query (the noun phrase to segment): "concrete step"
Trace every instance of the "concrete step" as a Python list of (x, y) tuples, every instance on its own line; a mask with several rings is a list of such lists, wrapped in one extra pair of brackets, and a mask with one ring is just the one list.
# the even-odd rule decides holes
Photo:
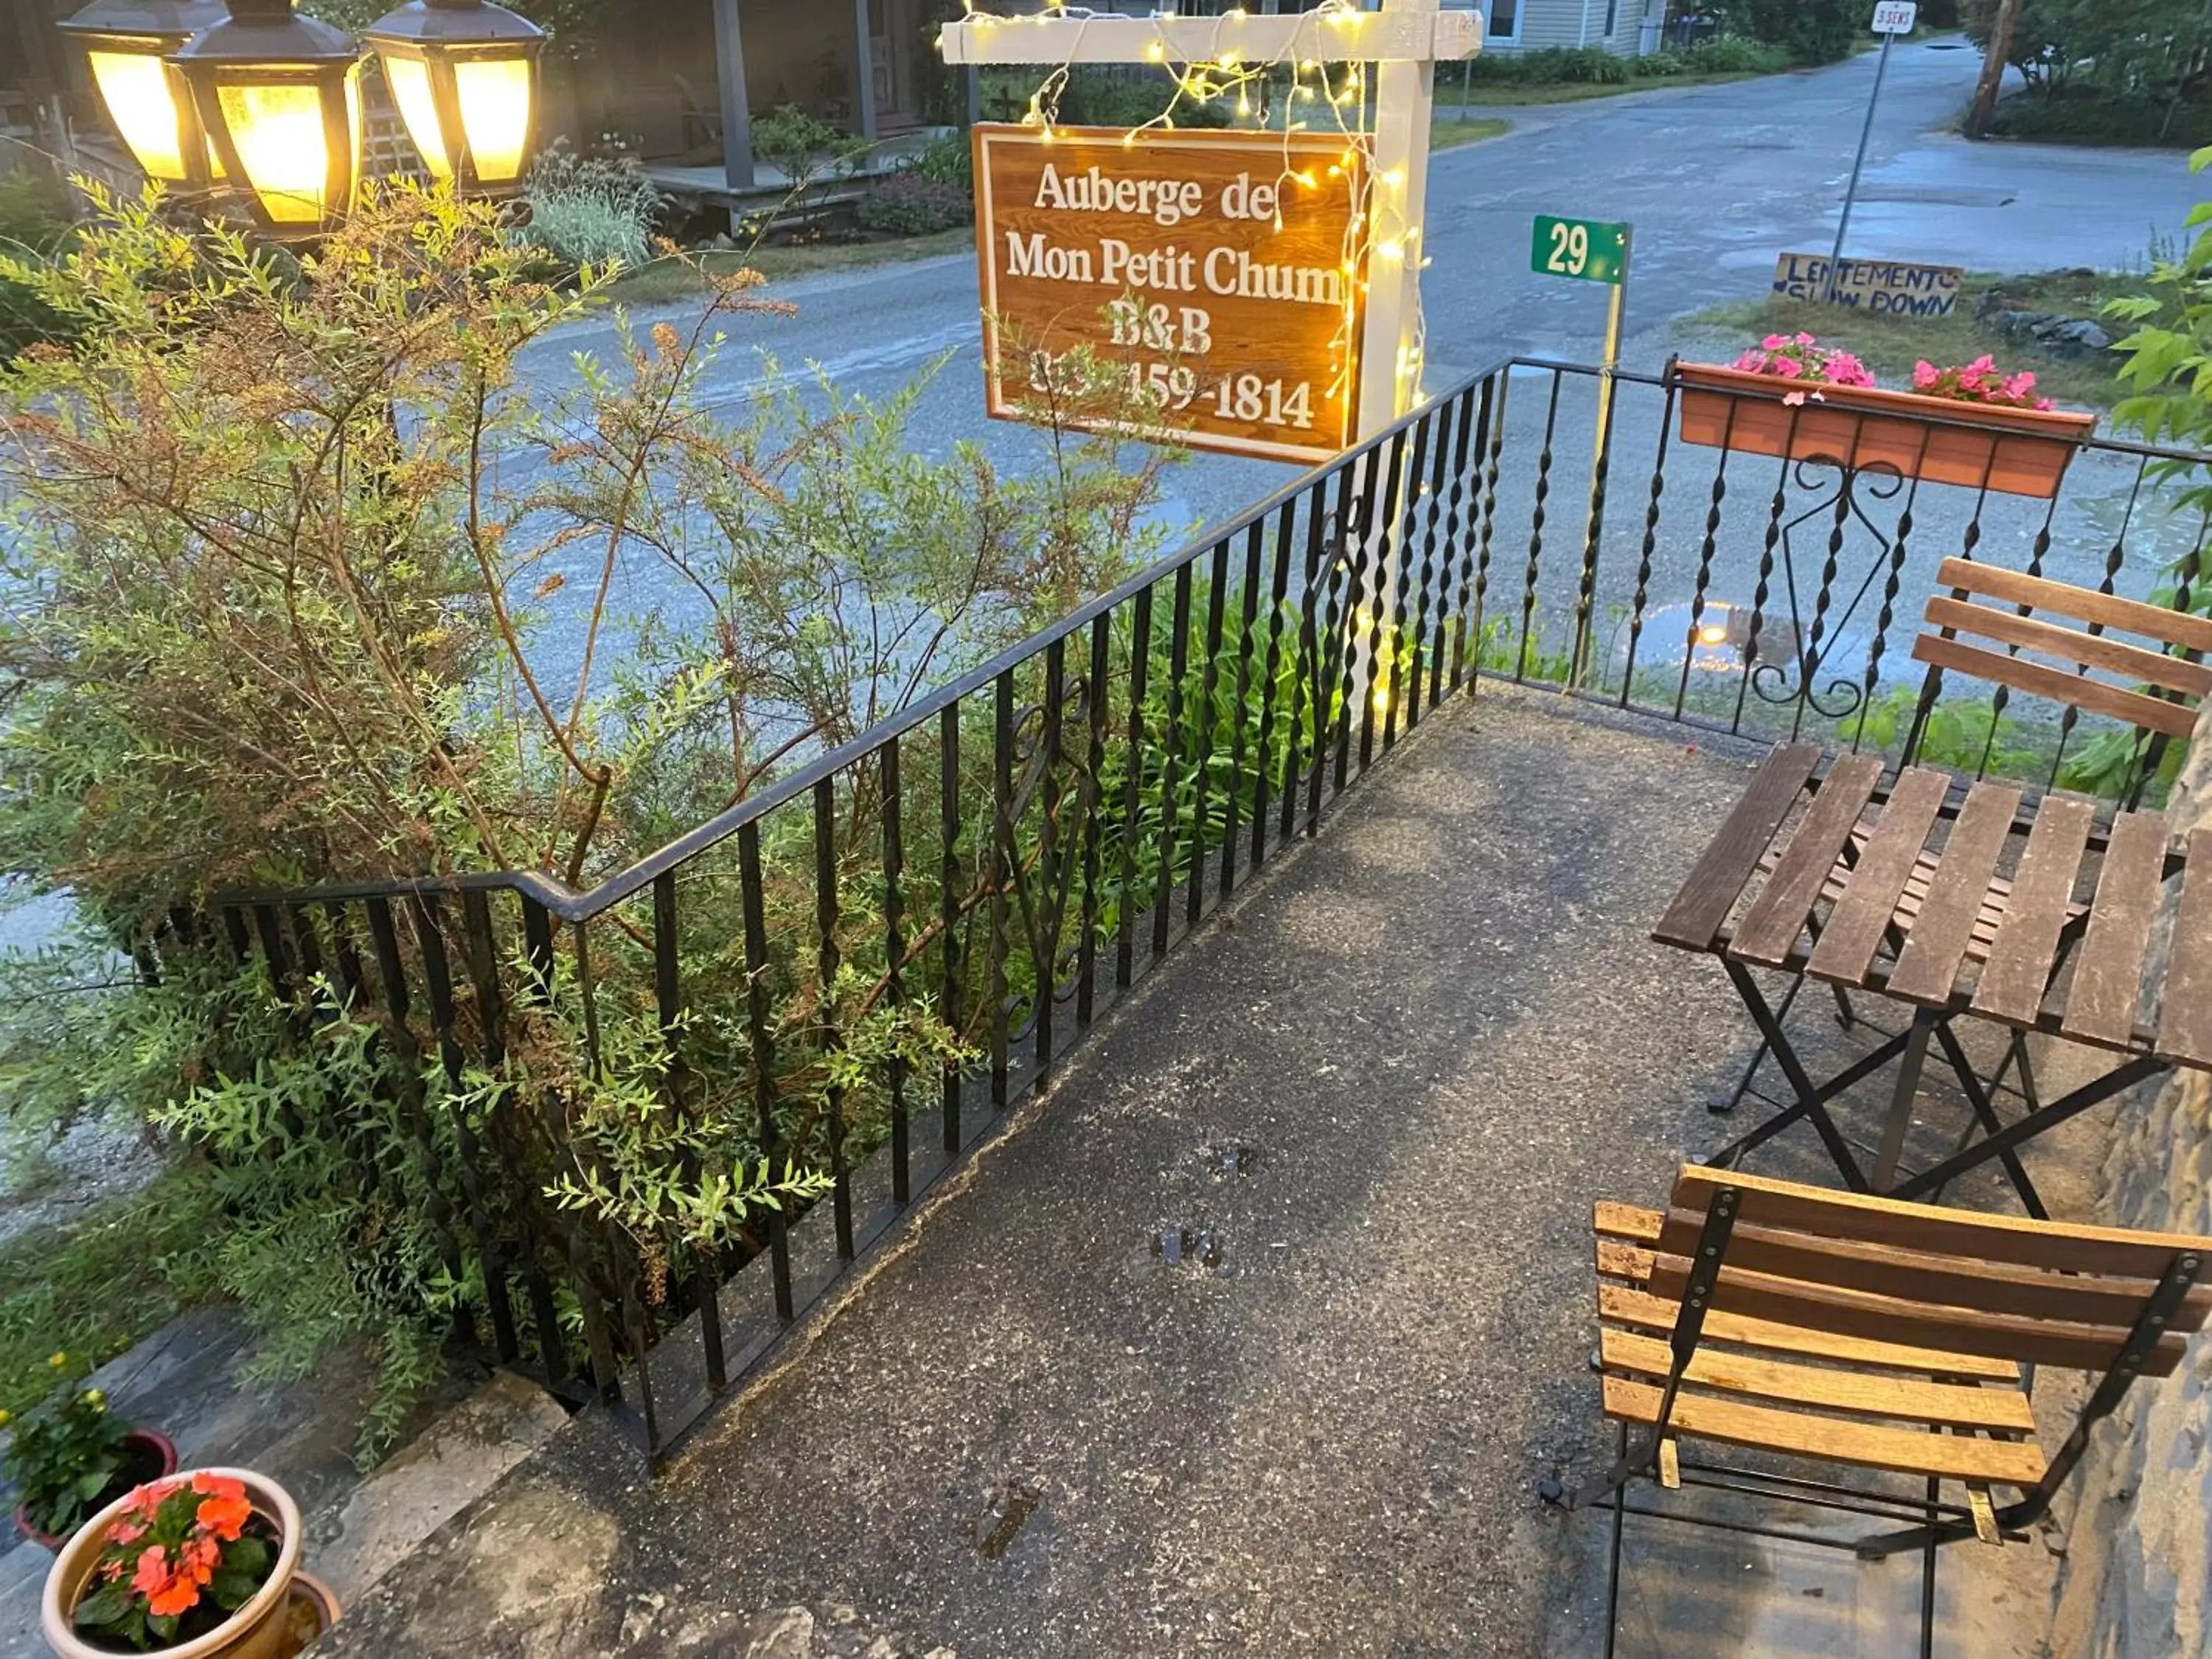
[[(234, 1310), (207, 1310), (187, 1314), (95, 1375), (121, 1413), (174, 1439), (182, 1467), (233, 1466), (255, 1468), (285, 1486), (301, 1504), (307, 1534), (302, 1562), (347, 1604), (566, 1424), (568, 1413), (552, 1395), (504, 1371), (455, 1389), (425, 1409), (422, 1426), (401, 1449), (364, 1478), (349, 1457), (370, 1382), (366, 1365), (342, 1356), (301, 1382), (274, 1389), (246, 1384), (240, 1376), (253, 1349)], [(0, 1541), (0, 1659), (33, 1659), (46, 1651), (39, 1632), (40, 1601), (52, 1555), (9, 1529)]]

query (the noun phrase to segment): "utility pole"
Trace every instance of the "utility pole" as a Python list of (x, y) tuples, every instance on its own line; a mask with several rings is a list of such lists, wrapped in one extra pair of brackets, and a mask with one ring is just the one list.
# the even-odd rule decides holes
[(2022, 0), (2000, 0), (1992, 21), (1984, 60), (1965, 131), (1970, 138), (1985, 138), (1993, 118), (2018, 25)]

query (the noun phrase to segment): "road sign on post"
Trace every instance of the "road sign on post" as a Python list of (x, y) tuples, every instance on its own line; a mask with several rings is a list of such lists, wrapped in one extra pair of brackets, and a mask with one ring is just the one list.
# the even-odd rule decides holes
[(1837, 272), (1840, 270), (1851, 211), (1863, 173), (1867, 151), (1893, 46), (1899, 33), (1909, 33), (1917, 21), (1916, 0), (1878, 0), (1871, 27), (1883, 38), (1875, 82), (1848, 184), (1829, 266), (1830, 278), (1823, 297), (1834, 303)]
[(1583, 602), (1578, 607), (1569, 684), (1578, 684), (1589, 644), (1588, 604), (1601, 536), (1616, 372), (1620, 356), (1632, 238), (1632, 225), (1539, 215), (1533, 224), (1531, 264), (1537, 274), (1605, 283), (1611, 287), (1604, 348), (1601, 359), (1593, 456)]
[(1625, 284), (1630, 229), (1624, 224), (1540, 216), (1534, 220), (1531, 267), (1536, 273), (1619, 285)]

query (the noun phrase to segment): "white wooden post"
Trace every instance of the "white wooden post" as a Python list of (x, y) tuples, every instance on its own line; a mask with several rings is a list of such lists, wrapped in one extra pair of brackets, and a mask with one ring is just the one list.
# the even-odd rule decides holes
[(1380, 12), (1329, 9), (1279, 15), (1232, 11), (1213, 18), (978, 15), (942, 27), (940, 49), (951, 64), (1212, 64), (1228, 58), (1245, 64), (1355, 63), (1372, 70), (1376, 100), (1367, 294), (1357, 432), (1363, 440), (1385, 428), (1417, 402), (1421, 375), (1419, 279), (1435, 64), (1473, 57), (1480, 48), (1483, 16), (1474, 10), (1441, 9), (1440, 0), (1383, 0)]
[[(1356, 423), (1358, 440), (1371, 439), (1411, 411), (1419, 399), (1424, 365), (1420, 279), (1436, 64), (1471, 58), (1480, 50), (1485, 15), (1470, 9), (1443, 10), (1440, 0), (1382, 0), (1379, 12), (1334, 8), (1287, 15), (1231, 11), (1212, 18), (1067, 16), (1054, 11), (1018, 19), (981, 15), (943, 27), (939, 42), (948, 64), (1063, 64), (1123, 63), (1280, 64), (1354, 63), (1372, 72), (1376, 104), (1369, 209), (1366, 297)], [(1379, 507), (1388, 495), (1386, 446), (1361, 462), (1358, 494), (1372, 515), (1358, 529), (1366, 550), (1357, 568), (1373, 574), (1371, 587), (1364, 581), (1349, 625), (1349, 693), (1364, 724), (1373, 688), (1388, 665), (1367, 647), (1377, 637), (1395, 658), (1396, 641), (1387, 632), (1403, 576), (1395, 525), (1381, 522)], [(1401, 480), (1400, 518), (1411, 524), (1419, 479)]]

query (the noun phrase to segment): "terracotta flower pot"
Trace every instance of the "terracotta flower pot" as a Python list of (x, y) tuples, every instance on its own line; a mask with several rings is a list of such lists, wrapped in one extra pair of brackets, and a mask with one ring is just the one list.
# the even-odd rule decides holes
[[(1675, 364), (1672, 374), (1680, 391), (1680, 435), (1686, 443), (1756, 454), (1892, 469), (1905, 477), (2045, 499), (2054, 496), (2073, 456), (2094, 428), (2094, 414), (1973, 404), (1904, 392), (1800, 383), (1711, 365)], [(1782, 400), (1796, 392), (1819, 393), (1794, 406)]]
[[(138, 1486), (173, 1474), (177, 1466), (177, 1451), (173, 1443), (162, 1433), (137, 1428), (125, 1436), (123, 1443), (126, 1460), (123, 1469), (102, 1496), (103, 1504), (125, 1495)], [(39, 1529), (29, 1519), (26, 1506), (19, 1504), (13, 1511), (13, 1520), (21, 1534), (50, 1550), (58, 1551), (66, 1540), (66, 1535), (50, 1534)]]
[[(218, 1627), (198, 1638), (155, 1651), (164, 1659), (276, 1659), (292, 1651), (292, 1633), (285, 1616), (301, 1547), (301, 1520), (295, 1501), (280, 1486), (249, 1471), (228, 1468), (188, 1472), (229, 1478), (243, 1483), (256, 1513), (276, 1534), (276, 1560), (269, 1577), (256, 1594)], [(85, 1594), (107, 1528), (121, 1513), (128, 1495), (107, 1506), (68, 1540), (48, 1573), (42, 1601), (42, 1632), (50, 1649), (63, 1659), (114, 1659), (115, 1650), (89, 1645), (75, 1634), (72, 1620), (76, 1607)]]

